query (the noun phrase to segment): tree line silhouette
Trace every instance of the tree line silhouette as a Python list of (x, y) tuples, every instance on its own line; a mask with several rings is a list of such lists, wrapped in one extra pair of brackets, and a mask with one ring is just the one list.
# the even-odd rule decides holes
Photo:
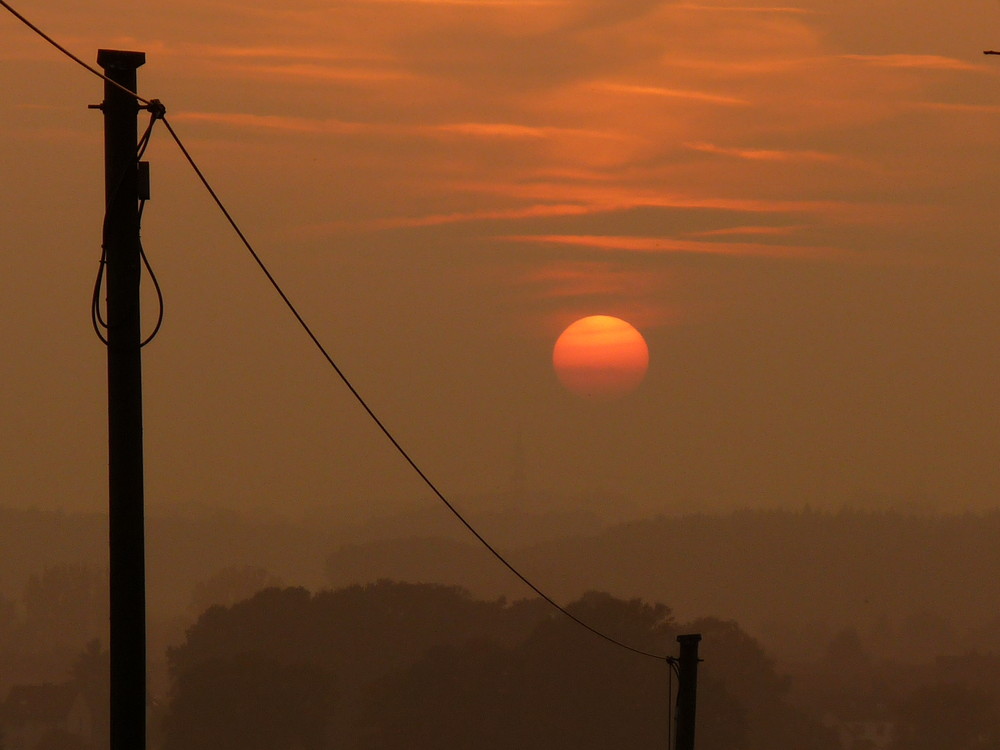
[[(930, 517), (852, 511), (837, 513), (754, 512), (656, 519), (614, 527), (602, 533), (512, 550), (563, 601), (573, 596), (573, 579), (590, 579), (604, 590), (656, 596), (687, 613), (737, 613), (739, 621), (681, 618), (663, 605), (591, 592), (571, 605), (585, 620), (648, 650), (672, 654), (677, 632), (704, 633), (698, 745), (749, 750), (767, 745), (864, 750), (921, 750), (934, 744), (960, 750), (1000, 749), (1000, 618), (995, 611), (1000, 513)], [(189, 559), (172, 584), (181, 594), (151, 620), (150, 657), (157, 701), (151, 708), (151, 747), (396, 747), (527, 747), (544, 742), (552, 747), (664, 746), (667, 735), (666, 666), (621, 652), (557, 616), (543, 602), (507, 600), (478, 588), (475, 596), (453, 584), (479, 576), (475, 564), (482, 554), (452, 555), (461, 543), (443, 548), (439, 539), (400, 539), (338, 548), (299, 539), (296, 560), (313, 559), (312, 584), (317, 583), (325, 554), (332, 591), (281, 588), (280, 579), (302, 581), (301, 567), (266, 569), (242, 551), (263, 537), (265, 527), (243, 522), (237, 547), (207, 561)], [(52, 527), (50, 537), (69, 542), (57, 548), (31, 547), (48, 565), (5, 567), (0, 599), (0, 703), (15, 685), (71, 683), (87, 695), (88, 706), (104, 705), (106, 648), (107, 578), (97, 553), (88, 563), (58, 562), (75, 551), (69, 518), (1, 513), (12, 525), (0, 529), (16, 560), (29, 564), (27, 531)], [(53, 733), (38, 750), (81, 750), (80, 739)], [(386, 576), (439, 584), (358, 583), (383, 566)], [(744, 627), (766, 640), (773, 663)], [(171, 643), (169, 684), (164, 665), (164, 644)], [(84, 750), (103, 750), (100, 730)], [(767, 611), (769, 620), (743, 618), (750, 612)], [(157, 584), (150, 584), (156, 602), (164, 602)]]
[[(458, 587), (385, 581), (312, 594), (301, 588), (269, 589), (230, 607), (212, 607), (188, 632), (185, 642), (168, 653), (173, 686), (164, 726), (164, 750), (263, 750), (277, 747), (382, 749), (407, 748), (662, 748), (668, 737), (668, 665), (632, 654), (596, 638), (540, 601), (477, 600)], [(682, 626), (704, 634), (698, 745), (708, 750), (772, 748), (777, 737), (792, 740), (798, 748), (835, 749), (832, 734), (786, 701), (788, 687), (758, 644), (734, 623), (705, 618)], [(569, 605), (574, 614), (628, 643), (656, 652), (673, 653), (680, 627), (667, 606), (591, 592)]]

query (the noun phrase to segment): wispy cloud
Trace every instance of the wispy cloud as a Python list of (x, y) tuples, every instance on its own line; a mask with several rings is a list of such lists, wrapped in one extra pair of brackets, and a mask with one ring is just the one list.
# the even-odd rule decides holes
[(703, 142), (692, 142), (684, 144), (687, 148), (706, 153), (728, 156), (754, 161), (768, 161), (791, 162), (805, 161), (810, 162), (834, 162), (843, 160), (839, 155), (815, 151), (777, 150), (771, 149), (725, 147)]
[(797, 213), (824, 214), (849, 212), (851, 204), (835, 201), (793, 200), (704, 196), (667, 192), (652, 188), (630, 187), (617, 182), (609, 184), (536, 182), (532, 183), (511, 183), (495, 182), (483, 183), (465, 182), (454, 186), (458, 189), (515, 197), (527, 200), (541, 200), (555, 196), (571, 197), (572, 202), (588, 206), (594, 211), (617, 211), (635, 208), (688, 208), (753, 213)]
[(429, 127), (428, 130), (432, 132), (478, 137), (495, 138), (521, 138), (538, 139), (573, 136), (618, 140), (622, 138), (622, 134), (606, 131), (590, 130), (549, 126), (535, 126), (510, 123), (468, 122), (446, 123)]
[(676, 89), (655, 86), (604, 82), (599, 82), (592, 84), (596, 89), (618, 93), (689, 100), (727, 106), (748, 106), (751, 102), (747, 99), (701, 91)]
[(463, 122), (459, 123), (417, 124), (347, 121), (337, 119), (300, 117), (281, 115), (265, 115), (241, 112), (184, 112), (172, 115), (172, 119), (207, 123), (243, 129), (308, 134), (328, 134), (335, 135), (365, 133), (376, 133), (402, 135), (418, 138), (453, 136), (483, 139), (541, 140), (546, 139), (584, 138), (614, 140), (620, 140), (622, 136), (613, 132), (542, 126), (534, 126), (509, 123)]
[(476, 211), (457, 212), (408, 217), (395, 217), (369, 221), (362, 224), (329, 224), (313, 227), (313, 231), (340, 227), (372, 229), (412, 228), (438, 226), (451, 224), (490, 221), (506, 221), (545, 217), (581, 216), (592, 212), (590, 207), (574, 204), (538, 204), (518, 208), (500, 209), (487, 209)]
[(852, 60), (880, 67), (926, 70), (971, 71), (989, 70), (985, 66), (954, 58), (935, 55), (905, 54), (863, 55), (855, 54), (842, 55), (843, 59)]
[(245, 129), (251, 129), (269, 131), (280, 131), (296, 134), (350, 134), (370, 131), (380, 126), (365, 123), (349, 122), (330, 119), (315, 119), (276, 115), (259, 115), (247, 113), (201, 112), (181, 112), (176, 114), (171, 114), (171, 119), (177, 121), (199, 122)]
[(951, 102), (910, 102), (903, 105), (910, 108), (921, 110), (944, 111), (975, 114), (995, 114), (1000, 113), (1000, 104), (975, 104)]
[(437, 5), (442, 6), (479, 7), (547, 7), (569, 5), (568, 0), (348, 0), (350, 4), (395, 5)]
[[(345, 231), (375, 231), (388, 229), (428, 227), (481, 222), (514, 222), (530, 219), (590, 216), (621, 213), (640, 208), (693, 209), (738, 213), (813, 214), (834, 214), (850, 218), (853, 213), (864, 212), (864, 208), (826, 202), (709, 198), (661, 195), (640, 191), (630, 193), (608, 186), (571, 186), (554, 189), (550, 186), (505, 186), (495, 185), (464, 185), (466, 191), (489, 192), (507, 200), (514, 199), (534, 201), (522, 206), (374, 219), (317, 223), (304, 229), (305, 234), (314, 236)], [(703, 252), (724, 252), (721, 244), (658, 239), (646, 240), (639, 238), (632, 249), (654, 249), (695, 252), (705, 244)], [(794, 227), (741, 227), (707, 230), (703, 233), (688, 233), (688, 236), (763, 235), (779, 236), (793, 233)], [(628, 244), (633, 238), (589, 238), (595, 242)], [(546, 235), (548, 241), (572, 244), (568, 236)], [(559, 194), (567, 199), (561, 202), (552, 199)], [(746, 250), (759, 246), (743, 245)], [(582, 238), (575, 244), (587, 244)], [(728, 242), (725, 247), (739, 246)]]
[(380, 81), (396, 81), (412, 79), (413, 75), (405, 70), (367, 66), (324, 65), (305, 63), (291, 64), (260, 64), (246, 65), (232, 64), (224, 66), (231, 72), (254, 78), (265, 76), (278, 78), (301, 79), (319, 81), (352, 81), (362, 83), (370, 83)]
[(738, 236), (790, 236), (803, 229), (802, 225), (792, 225), (790, 226), (741, 226), (689, 232), (685, 235), (691, 237), (715, 237)]
[[(169, 54), (175, 66), (198, 66), (197, 74), (216, 76), (218, 94), (189, 114), (174, 106), (170, 116), (201, 124), (200, 133), (266, 149), (281, 135), (288, 135), (288, 154), (300, 147), (313, 158), (352, 167), (350, 197), (359, 196), (359, 211), (329, 204), (330, 192), (295, 222), (314, 234), (442, 227), (460, 231), (551, 237), (566, 245), (598, 242), (637, 252), (690, 252), (788, 256), (797, 240), (807, 255), (829, 251), (819, 245), (875, 228), (889, 232), (927, 219), (928, 205), (951, 205), (941, 193), (941, 164), (969, 170), (968, 153), (926, 148), (930, 127), (956, 128), (942, 144), (970, 139), (968, 120), (981, 140), (1000, 104), (983, 85), (977, 60), (951, 56), (954, 44), (918, 44), (921, 38), (888, 28), (854, 33), (852, 22), (888, 13), (843, 7), (834, 14), (814, 0), (786, 4), (746, 0), (351, 0), (331, 5), (310, 1), (233, 7), (234, 25), (201, 34), (165, 34), (157, 53)], [(899, 128), (900, 119), (922, 110), (919, 128)], [(842, 54), (846, 50), (913, 50), (908, 54)], [(887, 41), (882, 47), (869, 43), (883, 30)]]
[(256, 44), (197, 43), (184, 41), (163, 41), (151, 42), (147, 40), (143, 44), (147, 51), (158, 56), (174, 55), (187, 57), (248, 59), (294, 61), (306, 60), (313, 61), (344, 61), (385, 63), (394, 60), (388, 53), (365, 48), (364, 45), (333, 41), (327, 44), (275, 45), (270, 43)]
[(591, 261), (561, 261), (536, 267), (522, 275), (520, 283), (545, 287), (544, 297), (553, 298), (562, 298), (615, 295), (632, 295), (649, 293), (659, 287), (659, 279), (646, 269), (633, 269), (619, 268), (607, 263)]
[(791, 6), (742, 6), (728, 5), (724, 6), (693, 3), (674, 3), (669, 7), (684, 10), (726, 13), (753, 13), (802, 15), (813, 14), (817, 11)]
[(746, 257), (797, 259), (844, 259), (849, 255), (842, 249), (826, 246), (802, 246), (739, 242), (706, 242), (657, 237), (588, 235), (523, 235), (506, 237), (509, 241), (576, 246), (602, 250), (662, 254), (707, 254)]

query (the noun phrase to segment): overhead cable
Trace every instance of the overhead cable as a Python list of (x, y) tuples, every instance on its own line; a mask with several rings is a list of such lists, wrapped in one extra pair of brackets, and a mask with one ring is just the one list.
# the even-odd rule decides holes
[(593, 627), (556, 602), (523, 574), (477, 531), (420, 467), (378, 416), (331, 356), (277, 281), (219, 197), (167, 119), (163, 117), (163, 123), (183, 155), (219, 209), (267, 279), (301, 327), (362, 408), (399, 454), (437, 498), (494, 557), (535, 593), (563, 614), (595, 635), (633, 653), (673, 663), (673, 657), (657, 654), (627, 644)]
[(140, 96), (135, 92), (113, 80), (66, 49), (20, 13), (4, 0), (0, 0), (0, 5), (7, 10), (26, 26), (63, 54), (96, 76), (113, 85), (145, 105), (149, 105), (153, 102)]
[[(479, 542), (504, 566), (538, 596), (575, 623), (603, 640), (635, 654), (666, 662), (673, 670), (676, 666), (677, 658), (648, 651), (628, 644), (592, 626), (555, 601), (509, 562), (460, 512), (420, 467), (376, 414), (331, 356), (281, 287), (226, 207), (165, 116), (165, 110), (160, 100), (144, 98), (113, 80), (71, 53), (19, 13), (4, 0), (0, 0), (0, 4), (34, 32), (69, 58), (99, 78), (114, 85), (140, 102), (153, 114), (153, 120), (161, 119), (181, 153), (271, 285), (304, 331), (362, 408), (399, 454), (429, 489)], [(143, 151), (148, 141), (152, 122), (138, 145)], [(98, 311), (95, 315), (95, 328), (101, 336), (98, 324), (102, 322)], [(100, 280), (99, 276), (95, 295), (95, 309)]]

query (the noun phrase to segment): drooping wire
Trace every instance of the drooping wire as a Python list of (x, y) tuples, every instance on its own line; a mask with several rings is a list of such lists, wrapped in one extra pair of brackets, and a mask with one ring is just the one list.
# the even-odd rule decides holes
[(91, 320), (94, 331), (98, 338), (105, 346), (109, 345), (109, 342), (103, 331), (108, 329), (107, 321), (103, 318), (100, 308), (100, 293), (103, 286), (103, 281), (106, 263), (106, 251), (102, 244), (102, 253), (99, 262), (99, 267), (93, 290), (91, 305)]
[[(629, 645), (593, 627), (556, 602), (516, 568), (473, 527), (429, 478), (374, 412), (332, 358), (277, 282), (218, 196), (166, 118), (162, 104), (156, 99), (149, 100), (106, 76), (71, 53), (19, 13), (5, 0), (0, 0), (0, 5), (56, 49), (97, 77), (113, 85), (147, 106), (156, 119), (162, 119), (168, 131), (185, 158), (220, 210), (275, 290), (313, 343), (378, 428), (429, 489), (484, 547), (513, 574), (541, 598), (568, 618), (594, 635), (623, 649), (639, 655), (672, 663), (671, 658)], [(103, 252), (91, 307), (95, 330), (103, 342), (108, 344), (100, 329), (108, 325), (99, 312), (99, 296), (107, 257)], [(145, 135), (147, 144), (152, 122)], [(144, 148), (140, 140), (140, 149)]]
[[(140, 342), (140, 348), (144, 347), (152, 341), (160, 331), (164, 317), (164, 300), (161, 288), (140, 240), (139, 245), (140, 257), (153, 285), (157, 299), (158, 307), (157, 321), (151, 333)], [(155, 122), (165, 116), (165, 109), (159, 101), (154, 99), (150, 101), (148, 107), (151, 113), (149, 123), (138, 143), (136, 160), (137, 166), (148, 147)], [(138, 217), (140, 224), (146, 201), (142, 199), (138, 208)]]
[(0, 0), (0, 5), (7, 10), (26, 26), (63, 54), (93, 74), (123, 91), (144, 104), (149, 105), (151, 101), (143, 98), (135, 92), (106, 76), (98, 70), (85, 62), (58, 43), (11, 6), (6, 0)]
[(150, 334), (140, 342), (140, 348), (144, 347), (148, 344), (156, 337), (160, 330), (164, 319), (164, 300), (161, 288), (140, 241), (139, 247), (140, 257), (153, 285), (157, 299), (158, 305), (158, 312), (156, 324)]
[[(151, 112), (150, 119), (137, 144), (135, 162), (126, 165), (120, 173), (113, 189), (106, 202), (102, 232), (102, 236), (106, 235), (109, 209), (116, 199), (126, 175), (127, 170), (137, 166), (149, 145), (153, 128), (157, 120), (162, 118), (164, 110), (157, 100), (151, 100), (155, 103), (149, 105)], [(102, 241), (102, 250), (91, 302), (91, 318), (93, 327), (99, 339), (107, 346), (108, 340), (102, 331), (108, 329), (108, 323), (101, 311), (100, 294), (103, 286), (107, 262), (106, 245)], [(157, 322), (151, 334), (140, 343), (140, 348), (152, 341), (160, 330), (164, 315), (164, 302), (161, 289), (140, 241), (139, 253), (144, 266), (152, 281), (158, 302)], [(141, 219), (145, 203), (144, 199), (138, 206), (138, 218)]]
[(557, 610), (580, 626), (606, 641), (639, 655), (662, 660), (670, 658), (625, 643), (592, 626), (555, 601), (524, 575), (478, 532), (420, 467), (369, 405), (328, 352), (274, 277), (221, 200), (167, 119), (163, 118), (164, 125), (192, 169), (255, 262), (308, 337), (369, 417), (404, 460), (430, 490), (471, 534), (503, 565), (536, 594)]

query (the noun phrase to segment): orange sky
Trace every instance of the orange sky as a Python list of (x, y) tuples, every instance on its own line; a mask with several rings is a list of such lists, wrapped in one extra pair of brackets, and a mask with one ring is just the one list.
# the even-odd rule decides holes
[[(439, 485), (474, 509), (483, 496), (510, 493), (515, 468), (523, 465), (526, 494), (568, 505), (587, 495), (611, 515), (722, 507), (921, 503), (943, 509), (995, 505), (1000, 492), (998, 160), (1000, 149), (1000, 60), (980, 53), (1000, 45), (1000, 4), (992, 0), (806, 0), (789, 4), (636, 0), (331, 0), (22, 2), (17, 8), (90, 62), (99, 47), (145, 50), (140, 92), (165, 102), (171, 120), (277, 276), (358, 387)], [(371, 428), (275, 299), (160, 130), (149, 147), (154, 194), (144, 216), (143, 239), (166, 294), (167, 316), (162, 335), (145, 350), (148, 499), (151, 504), (203, 502), (297, 511), (321, 506), (356, 517), (427, 495)], [(0, 15), (0, 118), (5, 272), (0, 277), (2, 368), (0, 502), (99, 511), (105, 500), (104, 351), (90, 331), (87, 308), (101, 240), (102, 154), (100, 84), (5, 14)], [(550, 365), (551, 343), (568, 322), (587, 314), (620, 315), (641, 329), (650, 346), (650, 371), (640, 390), (614, 405), (582, 403), (561, 389)]]

